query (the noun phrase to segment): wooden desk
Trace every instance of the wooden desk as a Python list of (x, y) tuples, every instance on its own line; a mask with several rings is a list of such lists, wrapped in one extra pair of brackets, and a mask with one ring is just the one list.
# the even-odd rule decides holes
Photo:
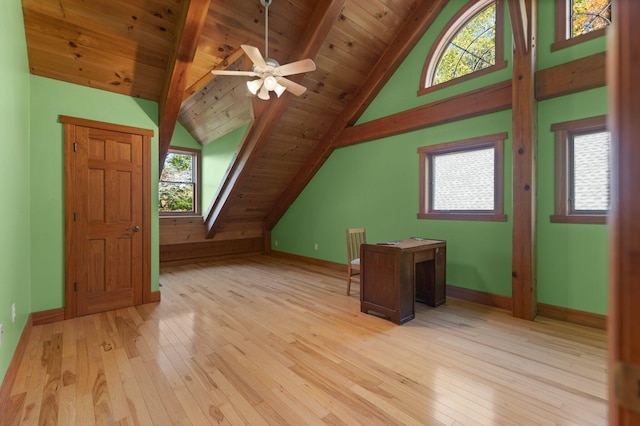
[(373, 311), (388, 316), (394, 323), (403, 324), (415, 317), (415, 300), (434, 307), (446, 302), (445, 286), (446, 276), (446, 241), (414, 238), (389, 243), (363, 244), (360, 253), (361, 271), (360, 290), (361, 312)]

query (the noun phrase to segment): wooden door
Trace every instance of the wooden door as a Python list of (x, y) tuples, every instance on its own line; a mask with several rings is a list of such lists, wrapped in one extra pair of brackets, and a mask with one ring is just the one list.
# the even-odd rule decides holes
[(609, 124), (612, 135), (612, 179), (611, 210), (608, 218), (609, 232), (609, 282), (608, 340), (609, 356), (609, 425), (640, 425), (640, 197), (640, 122), (637, 117), (640, 112), (640, 82), (635, 71), (640, 67), (640, 48), (638, 44), (640, 37), (640, 3), (636, 0), (619, 0), (613, 4), (612, 30), (608, 30), (607, 73), (610, 111)]
[(145, 167), (145, 136), (139, 133), (130, 133), (131, 129), (91, 122), (65, 125), (65, 160), (66, 174), (65, 194), (67, 251), (66, 255), (67, 291), (65, 317), (71, 317), (85, 315), (144, 303), (144, 288), (149, 286), (145, 250), (147, 220), (145, 220)]

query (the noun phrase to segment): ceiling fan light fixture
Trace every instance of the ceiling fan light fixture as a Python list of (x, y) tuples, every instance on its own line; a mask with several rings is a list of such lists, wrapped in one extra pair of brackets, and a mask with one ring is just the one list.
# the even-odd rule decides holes
[(263, 82), (262, 79), (258, 79), (251, 81), (247, 81), (247, 85), (248, 89), (251, 93), (251, 94), (256, 95), (261, 87)]
[(271, 76), (267, 76), (264, 80), (264, 86), (268, 91), (272, 91), (275, 90), (278, 85), (276, 78), (270, 75)]
[(258, 93), (258, 98), (264, 100), (270, 100), (269, 91), (266, 87), (267, 86), (263, 84)]
[(240, 46), (246, 56), (253, 64), (252, 71), (222, 70), (211, 70), (212, 73), (218, 75), (230, 75), (254, 77), (259, 77), (258, 79), (246, 82), (248, 90), (253, 95), (257, 95), (258, 99), (266, 100), (270, 99), (270, 92), (274, 91), (279, 98), (285, 91), (289, 91), (298, 97), (306, 91), (305, 87), (293, 81), (289, 80), (285, 77), (291, 75), (299, 74), (316, 70), (316, 66), (312, 59), (304, 59), (282, 65), (274, 59), (268, 57), (268, 28), (268, 10), (273, 0), (259, 0), (261, 4), (265, 7), (265, 55), (263, 56), (258, 48), (250, 45), (242, 44)]
[(287, 89), (283, 86), (279, 84), (277, 84), (274, 90), (276, 93), (279, 98), (286, 90)]

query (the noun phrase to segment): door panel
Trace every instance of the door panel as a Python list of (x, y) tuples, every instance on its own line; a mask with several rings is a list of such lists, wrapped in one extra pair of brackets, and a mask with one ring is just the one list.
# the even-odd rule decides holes
[(143, 235), (139, 230), (143, 223), (143, 193), (142, 189), (143, 153), (142, 137), (138, 135), (94, 128), (77, 126), (75, 132), (74, 166), (75, 170), (74, 202), (77, 254), (75, 265), (77, 294), (76, 315), (82, 315), (134, 305), (142, 303), (143, 265), (142, 261)]

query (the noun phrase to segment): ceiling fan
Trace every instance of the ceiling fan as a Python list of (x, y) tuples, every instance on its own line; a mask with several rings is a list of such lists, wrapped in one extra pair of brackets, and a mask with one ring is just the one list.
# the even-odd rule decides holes
[(306, 91), (306, 87), (284, 77), (292, 75), (316, 70), (316, 66), (312, 59), (305, 59), (284, 65), (280, 65), (276, 60), (268, 57), (268, 9), (273, 0), (259, 0), (265, 9), (265, 57), (262, 56), (258, 48), (248, 45), (240, 45), (247, 56), (253, 63), (253, 71), (247, 71), (212, 70), (212, 74), (221, 75), (242, 76), (259, 77), (258, 79), (247, 82), (247, 87), (252, 94), (263, 100), (270, 100), (269, 92), (274, 91), (279, 98), (286, 89), (298, 97)]

